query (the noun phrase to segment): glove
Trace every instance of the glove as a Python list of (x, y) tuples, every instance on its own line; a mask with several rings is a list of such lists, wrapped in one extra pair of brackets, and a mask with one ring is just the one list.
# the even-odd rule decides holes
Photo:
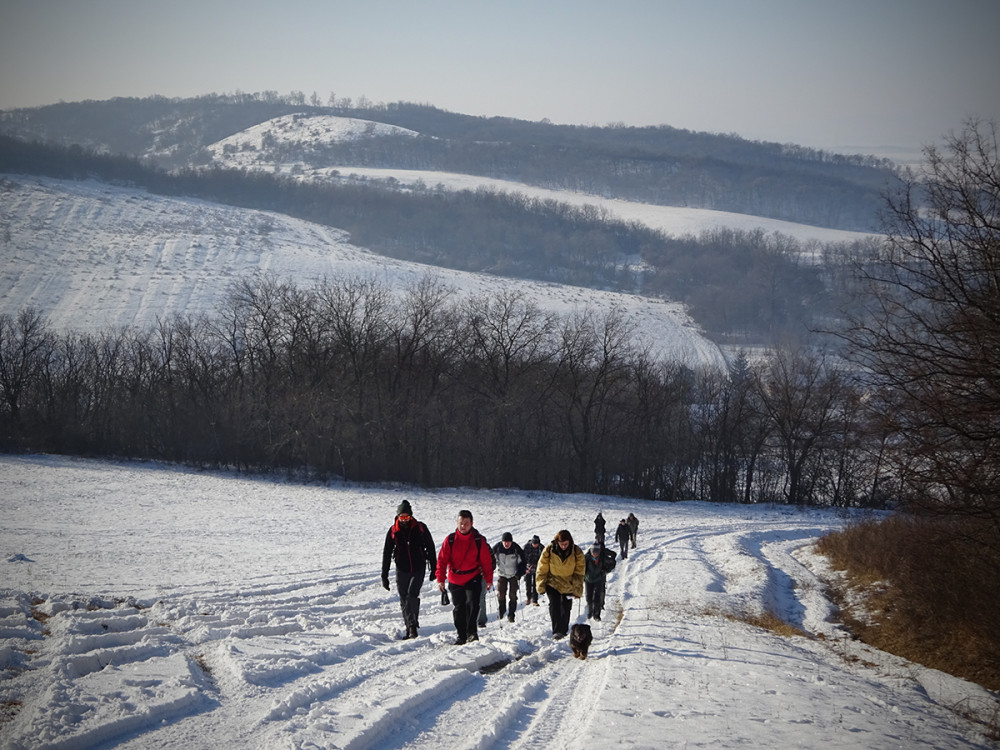
[(382, 585), (385, 590), (389, 591), (390, 589), (389, 581), (388, 577), (383, 577), (382, 580)]

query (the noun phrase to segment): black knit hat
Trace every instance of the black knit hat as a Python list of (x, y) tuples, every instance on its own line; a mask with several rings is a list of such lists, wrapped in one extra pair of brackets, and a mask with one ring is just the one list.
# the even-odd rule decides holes
[(403, 500), (399, 505), (396, 510), (396, 516), (404, 514), (408, 515), (412, 515), (412, 509), (410, 504), (407, 500)]
[(509, 532), (504, 532), (501, 539), (502, 542), (512, 542), (513, 540), (512, 534)]

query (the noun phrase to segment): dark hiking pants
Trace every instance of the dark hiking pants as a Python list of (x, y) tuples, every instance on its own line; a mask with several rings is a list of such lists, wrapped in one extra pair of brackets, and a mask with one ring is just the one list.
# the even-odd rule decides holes
[(466, 639), (474, 635), (478, 637), (478, 622), (480, 611), (480, 599), (483, 588), (483, 578), (478, 576), (464, 585), (448, 584), (453, 606), (453, 616), (457, 634), (460, 639)]
[(588, 617), (599, 618), (604, 607), (606, 588), (606, 580), (602, 579), (595, 582), (585, 581), (586, 597), (588, 612)]
[(572, 594), (563, 594), (550, 587), (545, 590), (549, 600), (549, 611), (552, 624), (552, 629), (553, 635), (560, 636), (564, 636), (568, 634), (573, 600)]
[(424, 574), (421, 570), (420, 574), (397, 571), (396, 576), (397, 589), (404, 621), (407, 631), (416, 631), (419, 626), (420, 592), (424, 579)]
[(502, 618), (507, 614), (513, 616), (517, 608), (518, 579), (513, 577), (510, 578), (499, 576), (497, 582), (498, 615)]

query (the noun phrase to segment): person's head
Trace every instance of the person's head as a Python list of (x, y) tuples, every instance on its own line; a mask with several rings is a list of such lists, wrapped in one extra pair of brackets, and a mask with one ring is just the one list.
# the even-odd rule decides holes
[(540, 538), (537, 534), (532, 537), (531, 544), (534, 546), (540, 546), (541, 542), (540, 543)]
[(560, 549), (565, 550), (570, 548), (573, 544), (573, 539), (571, 533), (567, 530), (563, 529), (558, 532), (555, 538), (555, 540)]
[(504, 548), (509, 549), (513, 542), (513, 538), (511, 532), (504, 532), (501, 540)]
[(458, 512), (457, 529), (459, 533), (468, 534), (471, 530), (473, 526), (473, 515), (471, 511), (463, 509)]
[(599, 558), (601, 551), (601, 549), (599, 545), (596, 544), (591, 547), (590, 552), (594, 558)]
[(398, 506), (396, 510), (396, 518), (402, 523), (408, 523), (412, 517), (412, 508), (410, 504), (407, 500), (403, 500)]
[(626, 519), (621, 519), (620, 524), (621, 525), (627, 524), (626, 523)]

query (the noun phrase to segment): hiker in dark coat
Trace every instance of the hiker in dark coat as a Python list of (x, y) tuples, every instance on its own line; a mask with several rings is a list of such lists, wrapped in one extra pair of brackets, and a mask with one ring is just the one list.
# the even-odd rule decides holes
[(540, 557), (544, 548), (538, 535), (534, 535), (531, 540), (524, 545), (523, 549), (525, 557), (525, 576), (526, 604), (529, 603), (535, 606), (539, 606), (538, 601), (538, 594), (535, 583), (535, 571)]
[(629, 526), (630, 532), (631, 548), (636, 548), (637, 531), (639, 524), (638, 518), (632, 513), (629, 513), (627, 520), (627, 525)]
[(501, 541), (492, 548), (492, 552), (496, 565), (496, 585), (498, 605), (498, 619), (502, 619), (506, 615), (509, 622), (514, 623), (520, 577), (525, 574), (525, 557), (522, 548), (514, 542), (511, 532), (505, 532), (502, 536)]
[(585, 593), (588, 609), (587, 618), (601, 621), (601, 613), (604, 607), (607, 573), (616, 568), (616, 552), (594, 543), (586, 557), (586, 571), (584, 575)]
[(434, 541), (425, 525), (413, 518), (411, 504), (405, 500), (397, 507), (394, 523), (387, 532), (384, 545), (381, 576), (383, 588), (390, 591), (389, 574), (390, 563), (395, 560), (396, 584), (406, 631), (404, 638), (410, 639), (418, 637), (420, 599), (419, 594), (428, 570), (434, 571), (436, 557)]
[(622, 518), (617, 529), (615, 538), (620, 547), (622, 560), (627, 559), (628, 548), (631, 536), (629, 527), (625, 518)]
[(462, 645), (469, 641), (478, 641), (478, 625), (482, 587), (491, 590), (493, 581), (493, 563), (489, 545), (473, 525), (473, 516), (470, 510), (459, 510), (457, 529), (446, 537), (438, 553), (436, 573), (439, 590), (444, 591), (447, 586), (454, 607), (453, 614), (457, 635), (454, 645)]
[(595, 519), (595, 539), (602, 548), (605, 544), (606, 528), (606, 522), (601, 511), (600, 510)]

